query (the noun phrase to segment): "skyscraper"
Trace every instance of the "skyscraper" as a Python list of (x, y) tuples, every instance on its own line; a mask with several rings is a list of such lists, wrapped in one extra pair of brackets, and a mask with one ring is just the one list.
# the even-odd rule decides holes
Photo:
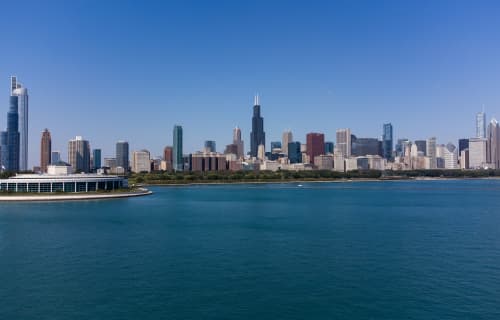
[(146, 150), (142, 150), (138, 151), (134, 151), (132, 155), (132, 170), (134, 173), (147, 172), (151, 172), (150, 156), (150, 152)]
[(468, 149), (469, 147), (469, 139), (459, 139), (459, 143), (458, 146), (459, 152), (458, 150), (459, 155), (461, 155), (463, 150)]
[(282, 146), (281, 141), (272, 141), (271, 144), (271, 152), (276, 149), (280, 149), (281, 151)]
[(492, 119), (488, 126), (487, 134), (488, 142), (488, 151), (487, 153), (489, 157), (488, 162), (492, 164), (495, 169), (500, 169), (500, 129), (498, 121), (496, 119)]
[(11, 96), (18, 96), (18, 111), (19, 119), (18, 128), (20, 136), (19, 139), (19, 170), (24, 171), (28, 170), (28, 116), (29, 112), (28, 103), (28, 91), (17, 81), (17, 77), (13, 76), (11, 78)]
[(93, 171), (97, 171), (96, 170), (101, 168), (102, 166), (102, 153), (101, 149), (94, 149), (93, 152)]
[(0, 133), (0, 138), (1, 160), (2, 170), (14, 172), (18, 172), (19, 170), (20, 134), (18, 128), (18, 96), (10, 96), (10, 105), (9, 110), (7, 114), (7, 130)]
[(212, 152), (216, 152), (216, 142), (212, 140), (206, 140), (204, 144), (204, 152), (208, 153)]
[(52, 154), (51, 143), (51, 135), (47, 128), (42, 132), (41, 145), (40, 151), (41, 149), (40, 164), (41, 172), (46, 173), (47, 171), (47, 166), (52, 163), (52, 159), (51, 158)]
[(173, 131), (173, 166), (175, 171), (182, 171), (184, 166), (183, 155), (183, 133), (182, 126), (179, 125), (175, 125)]
[(283, 132), (282, 137), (282, 150), (284, 154), (288, 154), (288, 144), (293, 141), (293, 135), (291, 131), (289, 130), (287, 130)]
[(166, 170), (169, 171), (173, 170), (173, 148), (170, 146), (166, 146), (164, 149), (164, 160), (166, 163)]
[(488, 161), (487, 156), (487, 150), (488, 140), (484, 138), (469, 138), (469, 169), (478, 169), (486, 167)]
[(116, 151), (115, 155), (116, 159), (116, 167), (120, 167), (123, 168), (125, 173), (129, 172), (129, 143), (126, 141), (118, 141), (116, 144)]
[(444, 156), (443, 154), (444, 162), (444, 168), (447, 169), (457, 169), (459, 168), (458, 163), (458, 151), (455, 145), (453, 145), (450, 141), (445, 147), (443, 151), (444, 151)]
[(476, 138), (486, 138), (486, 115), (483, 110), (483, 112), (481, 112), (477, 113), (476, 118)]
[(392, 159), (393, 157), (393, 127), (391, 123), (388, 123), (383, 125), (383, 136), (382, 143), (383, 153), (383, 157), (386, 159)]
[(299, 163), (302, 161), (301, 148), (301, 143), (297, 141), (298, 142), (289, 142), (288, 145), (288, 156), (290, 163)]
[(426, 156), (427, 148), (427, 142), (424, 140), (418, 140), (414, 141), (415, 146), (416, 144), (417, 150), (418, 152), (422, 152), (424, 156)]
[(68, 146), (68, 160), (69, 164), (73, 167), (73, 172), (82, 172), (86, 173), (90, 172), (90, 145), (88, 141), (83, 139), (81, 136), (76, 136), (76, 138), (69, 141)]
[(237, 147), (238, 152), (237, 153), (238, 158), (240, 158), (244, 157), (244, 143), (241, 138), (241, 132), (240, 128), (237, 127), (233, 129), (233, 145), (234, 143)]
[(325, 142), (325, 154), (333, 154), (334, 150), (334, 143), (332, 142)]
[(324, 134), (320, 133), (308, 133), (306, 136), (306, 141), (307, 147), (306, 152), (309, 157), (309, 162), (313, 164), (314, 164), (314, 161), (315, 157), (324, 154), (324, 148), (325, 150), (324, 141)]
[(437, 158), (436, 151), (437, 153), (436, 144), (436, 138), (434, 137), (432, 137), (427, 140), (426, 147), (427, 147), (426, 152), (427, 157), (429, 157), (430, 165), (430, 169), (436, 169), (437, 167)]
[(252, 130), (250, 136), (250, 140), (251, 146), (250, 155), (253, 157), (257, 157), (258, 153), (258, 148), (260, 144), (265, 145), (265, 136), (263, 118), (261, 115), (259, 99), (258, 94), (255, 98), (253, 109), (252, 126)]
[(338, 129), (336, 132), (336, 142), (337, 150), (342, 154), (344, 158), (347, 158), (351, 156), (351, 131), (348, 127), (347, 129)]

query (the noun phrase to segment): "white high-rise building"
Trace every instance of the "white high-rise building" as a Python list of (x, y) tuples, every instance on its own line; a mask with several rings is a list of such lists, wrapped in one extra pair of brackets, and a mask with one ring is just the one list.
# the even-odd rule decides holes
[(487, 164), (487, 139), (481, 138), (469, 138), (469, 169), (475, 169), (484, 168)]
[(28, 136), (29, 132), (28, 121), (29, 110), (28, 99), (28, 93), (27, 89), (22, 86), (17, 80), (17, 76), (11, 76), (11, 96), (18, 96), (19, 132), (19, 147), (20, 145), (19, 154), (19, 170), (24, 171), (28, 170)]
[(132, 157), (132, 171), (135, 173), (146, 172), (150, 172), (151, 170), (150, 152), (146, 150), (142, 150), (138, 151), (134, 151)]
[(458, 151), (455, 145), (453, 145), (450, 141), (444, 148), (444, 156), (443, 154), (445, 165), (445, 169), (458, 169)]
[(488, 161), (496, 169), (500, 169), (500, 127), (498, 122), (496, 119), (492, 119), (488, 126), (487, 134), (488, 144), (488, 149), (487, 154), (489, 158)]
[(434, 137), (430, 137), (432, 138), (427, 139), (426, 150), (426, 154), (429, 159), (430, 162), (429, 167), (431, 169), (436, 169), (437, 165), (436, 154), (436, 138)]
[(341, 152), (345, 159), (351, 156), (351, 130), (348, 128), (345, 129), (338, 129), (336, 132), (336, 146), (340, 153)]
[(483, 110), (483, 112), (481, 112), (477, 113), (476, 118), (476, 138), (486, 138), (486, 115)]
[(264, 144), (260, 144), (258, 147), (258, 149), (257, 158), (261, 160), (265, 160), (265, 146)]
[(288, 155), (288, 143), (293, 142), (293, 135), (291, 131), (290, 130), (286, 130), (288, 131), (283, 132), (282, 139), (282, 152), (287, 155)]

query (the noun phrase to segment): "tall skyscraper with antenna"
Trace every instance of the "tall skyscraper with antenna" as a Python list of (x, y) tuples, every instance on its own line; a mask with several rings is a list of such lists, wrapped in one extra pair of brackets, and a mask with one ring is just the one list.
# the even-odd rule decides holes
[(18, 117), (19, 143), (19, 170), (24, 171), (28, 170), (28, 134), (29, 136), (28, 128), (29, 120), (28, 116), (29, 112), (28, 101), (28, 93), (27, 89), (23, 87), (21, 83), (18, 82), (16, 76), (11, 76), (11, 96), (15, 96), (19, 98), (17, 99)]
[(253, 157), (257, 157), (258, 153), (258, 149), (259, 145), (265, 145), (264, 119), (261, 115), (259, 96), (256, 94), (254, 101), (252, 123), (252, 130), (250, 136), (250, 142), (251, 146), (250, 151), (250, 155)]

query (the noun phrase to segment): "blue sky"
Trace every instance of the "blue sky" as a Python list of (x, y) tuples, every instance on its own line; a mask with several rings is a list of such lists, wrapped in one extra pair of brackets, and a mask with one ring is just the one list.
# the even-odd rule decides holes
[(0, 54), (0, 94), (0, 128), (5, 128), (9, 89), (9, 76), (14, 73), (30, 92), (30, 165), (38, 165), (41, 131), (48, 127), (53, 136), (53, 149), (62, 151), (65, 160), (68, 140), (79, 134), (89, 139), (93, 148), (103, 148), (103, 156), (114, 156), (114, 143), (121, 139), (129, 140), (131, 150), (147, 148), (155, 155), (161, 155), (164, 146), (172, 144), (172, 129), (175, 123), (183, 125), (186, 153), (202, 149), (204, 140), (216, 140), (218, 151), (231, 142), (233, 126), (239, 125), (248, 149), (254, 93), (260, 93), (267, 141), (279, 140), (284, 129), (291, 128), (297, 141), (305, 141), (305, 133), (313, 131), (325, 133), (327, 140), (334, 140), (336, 128), (349, 127), (359, 137), (380, 137), (383, 122), (393, 122), (395, 138), (421, 139), (436, 135), (440, 144), (474, 135), (475, 115), (484, 103), (488, 119), (500, 113), (500, 1), (151, 1), (77, 1), (25, 1), (18, 3), (3, 1), (0, 5), (0, 24), (2, 48)]

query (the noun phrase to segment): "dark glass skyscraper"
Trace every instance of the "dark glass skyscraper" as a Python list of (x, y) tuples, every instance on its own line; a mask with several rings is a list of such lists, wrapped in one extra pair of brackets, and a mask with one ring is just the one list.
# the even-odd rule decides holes
[(325, 154), (333, 154), (334, 150), (334, 143), (332, 142), (325, 142)]
[(183, 153), (183, 133), (182, 126), (178, 125), (175, 125), (173, 131), (173, 167), (175, 171), (183, 171), (184, 166)]
[(94, 149), (93, 152), (93, 171), (94, 171), (101, 168), (102, 166), (101, 157), (102, 159), (101, 153), (101, 149)]
[(18, 96), (10, 96), (10, 106), (9, 110), (7, 114), (7, 130), (1, 133), (0, 142), (2, 169), (8, 171), (15, 172), (19, 172), (19, 165), (20, 161), (19, 157), (20, 149), (20, 135), (19, 131)]
[(460, 157), (462, 151), (469, 148), (469, 139), (459, 139), (459, 145), (458, 156)]
[(209, 153), (212, 152), (216, 152), (216, 142), (212, 140), (206, 140), (204, 144), (204, 151)]
[(263, 117), (261, 117), (259, 98), (257, 95), (255, 99), (253, 110), (252, 125), (252, 129), (250, 137), (251, 148), (250, 149), (250, 155), (253, 157), (257, 157), (258, 153), (258, 145), (265, 145), (265, 135), (263, 121)]
[(417, 147), (417, 151), (419, 152), (423, 152), (423, 155), (426, 156), (427, 148), (427, 144), (426, 140), (416, 140), (414, 142)]
[(288, 145), (288, 156), (290, 163), (298, 163), (302, 162), (301, 147), (301, 143), (299, 142), (289, 142)]
[(129, 168), (129, 146), (128, 142), (124, 141), (118, 141), (116, 144), (116, 166), (124, 168), (124, 172), (128, 172)]
[(383, 125), (383, 142), (382, 140), (383, 157), (387, 159), (392, 159), (393, 147), (393, 128), (391, 123), (388, 123)]

